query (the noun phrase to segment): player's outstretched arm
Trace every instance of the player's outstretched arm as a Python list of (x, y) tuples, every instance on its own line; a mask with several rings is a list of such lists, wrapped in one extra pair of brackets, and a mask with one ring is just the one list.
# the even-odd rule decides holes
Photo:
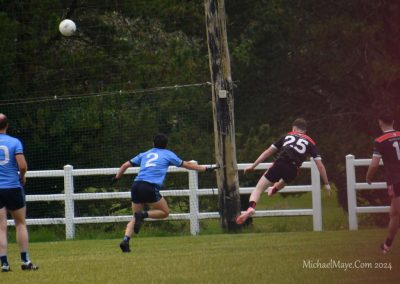
[(252, 165), (248, 166), (244, 169), (244, 173), (254, 170), (256, 166), (265, 160), (269, 157), (273, 155), (277, 150), (275, 147), (271, 146), (261, 154)]
[(374, 176), (375, 176), (376, 172), (378, 169), (380, 161), (381, 158), (378, 156), (373, 156), (372, 159), (371, 163), (368, 168), (366, 176), (366, 180), (368, 184), (371, 184)]
[(219, 168), (219, 166), (208, 166), (200, 165), (186, 161), (184, 161), (182, 165), (182, 167), (190, 170), (203, 171), (213, 171)]
[(328, 178), (325, 166), (324, 165), (320, 159), (316, 159), (318, 160), (314, 160), (318, 169), (324, 184), (325, 189), (326, 189), (329, 196), (331, 195), (331, 189)]
[(120, 166), (120, 167), (116, 175), (112, 178), (111, 183), (111, 185), (115, 183), (122, 177), (124, 173), (128, 168), (132, 166), (131, 162), (129, 161), (126, 162)]

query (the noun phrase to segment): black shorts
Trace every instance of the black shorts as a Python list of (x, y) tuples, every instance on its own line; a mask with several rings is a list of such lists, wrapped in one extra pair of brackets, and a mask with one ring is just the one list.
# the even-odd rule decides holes
[(1, 189), (0, 187), (0, 209), (4, 207), (8, 208), (7, 209), (12, 211), (17, 210), (22, 208), (26, 205), (24, 189), (22, 188), (17, 188)]
[(277, 182), (281, 179), (283, 179), (286, 184), (287, 184), (294, 180), (298, 173), (298, 168), (292, 163), (288, 161), (281, 159), (277, 159), (273, 164), (267, 171), (264, 176), (271, 182), (273, 183)]
[(399, 197), (400, 195), (400, 183), (395, 183), (397, 184), (388, 185), (388, 193), (389, 197), (393, 198), (394, 197)]
[(160, 193), (160, 189), (158, 185), (150, 183), (143, 181), (135, 181), (132, 186), (131, 193), (131, 198), (132, 202), (137, 204), (158, 202), (162, 197)]

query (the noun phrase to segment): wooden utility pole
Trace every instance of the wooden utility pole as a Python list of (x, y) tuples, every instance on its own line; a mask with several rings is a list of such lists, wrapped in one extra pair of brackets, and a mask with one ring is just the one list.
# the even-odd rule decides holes
[(237, 229), (235, 221), (236, 217), (240, 214), (240, 199), (237, 166), (235, 142), (234, 111), (233, 86), (231, 75), (230, 59), (227, 39), (225, 9), (224, 0), (205, 0), (205, 9), (206, 27), (212, 87), (212, 99), (214, 123), (215, 151), (217, 164), (222, 165), (217, 174), (217, 180), (219, 192), (219, 209), (222, 228), (226, 229), (230, 231)]

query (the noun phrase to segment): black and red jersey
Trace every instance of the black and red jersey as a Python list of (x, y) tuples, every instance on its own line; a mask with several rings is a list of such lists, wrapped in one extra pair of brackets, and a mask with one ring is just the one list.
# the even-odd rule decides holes
[(373, 155), (376, 156), (381, 157), (384, 165), (384, 170), (386, 178), (388, 184), (395, 184), (400, 182), (400, 131), (391, 130), (386, 132), (379, 137), (375, 139), (374, 146)]
[(310, 137), (302, 133), (298, 132), (290, 132), (283, 136), (276, 142), (272, 146), (276, 148), (281, 150), (278, 157), (279, 158), (287, 160), (293, 163), (298, 167), (302, 166), (301, 165), (307, 158), (309, 155), (315, 159), (322, 159), (317, 149), (316, 144)]

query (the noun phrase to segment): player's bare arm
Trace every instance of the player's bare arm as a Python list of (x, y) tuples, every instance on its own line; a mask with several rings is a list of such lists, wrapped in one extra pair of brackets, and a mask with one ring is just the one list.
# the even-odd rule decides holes
[(120, 166), (120, 167), (115, 177), (117, 179), (121, 178), (127, 169), (132, 166), (131, 162), (129, 161), (126, 162)]
[(377, 156), (374, 155), (372, 158), (371, 164), (369, 165), (366, 176), (366, 180), (368, 184), (371, 184), (374, 177), (378, 169), (381, 157)]
[(17, 154), (15, 157), (17, 162), (19, 171), (19, 175), (20, 181), (22, 185), (25, 185), (26, 181), (26, 179), (25, 175), (27, 171), (27, 163), (25, 158), (23, 154)]
[(190, 170), (203, 171), (212, 171), (220, 167), (218, 166), (208, 166), (200, 165), (187, 161), (183, 161), (182, 167)]
[(324, 184), (324, 186), (327, 191), (329, 196), (331, 195), (331, 188), (329, 182), (329, 180), (327, 174), (326, 169), (322, 161), (318, 159), (316, 160), (315, 161), (316, 165), (321, 176), (322, 180)]
[(275, 152), (276, 154), (277, 148), (271, 145), (271, 146), (260, 155), (252, 165), (248, 166), (244, 169), (244, 173), (254, 170), (259, 164), (271, 156), (272, 156)]

